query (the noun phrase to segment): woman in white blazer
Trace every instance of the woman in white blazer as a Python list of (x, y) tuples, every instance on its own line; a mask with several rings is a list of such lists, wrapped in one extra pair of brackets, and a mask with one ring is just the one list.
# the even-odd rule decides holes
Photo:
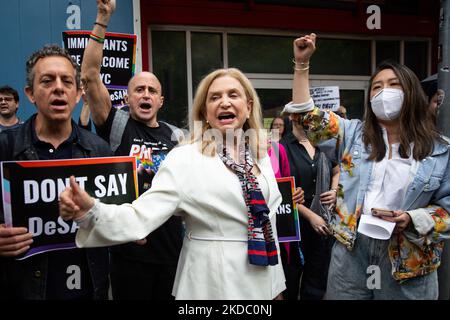
[(266, 140), (262, 127), (261, 106), (257, 95), (249, 80), (238, 70), (233, 68), (216, 70), (205, 77), (199, 85), (194, 101), (191, 128), (194, 128), (190, 141), (170, 152), (154, 178), (152, 188), (130, 204), (116, 205), (104, 204), (92, 198), (78, 186), (72, 176), (71, 186), (60, 195), (60, 215), (65, 219), (74, 219), (79, 225), (75, 243), (81, 247), (108, 246), (145, 238), (174, 214), (182, 216), (185, 222), (186, 232), (172, 294), (178, 299), (275, 299), (285, 288), (285, 279), (282, 268), (276, 232), (276, 214), (281, 198), (266, 150)]

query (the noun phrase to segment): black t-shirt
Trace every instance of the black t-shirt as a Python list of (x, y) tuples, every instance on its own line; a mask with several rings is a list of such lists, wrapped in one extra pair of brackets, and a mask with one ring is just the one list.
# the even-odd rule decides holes
[[(170, 150), (178, 143), (171, 140), (172, 130), (165, 124), (159, 121), (159, 127), (150, 127), (130, 117), (124, 130), (121, 142), (114, 155), (120, 156), (136, 156), (138, 165), (137, 169), (139, 194), (143, 193), (151, 187), (153, 178)], [(182, 225), (180, 217), (172, 216), (171, 218), (147, 237), (147, 242), (144, 246), (133, 243), (113, 247), (112, 252), (126, 258), (139, 261), (160, 264), (176, 265), (177, 263), (182, 244)], [(113, 107), (104, 125), (96, 127), (97, 134), (108, 142), (110, 142), (110, 134), (113, 121), (117, 110)], [(152, 204), (148, 204), (150, 209)]]

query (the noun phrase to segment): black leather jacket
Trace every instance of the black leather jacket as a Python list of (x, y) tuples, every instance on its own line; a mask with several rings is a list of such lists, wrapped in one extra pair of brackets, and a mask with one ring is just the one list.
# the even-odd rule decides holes
[[(45, 299), (48, 258), (47, 254), (43, 253), (18, 261), (12, 258), (6, 258), (0, 257), (0, 299)], [(9, 130), (0, 133), (0, 161), (13, 160), (38, 160), (38, 155), (32, 143), (32, 122), (36, 116), (33, 116), (21, 126), (17, 129)], [(109, 281), (109, 257), (107, 248), (93, 248), (86, 250), (88, 265), (94, 289), (94, 299), (107, 299), (108, 295)], [(81, 158), (113, 156), (109, 146), (103, 139), (92, 133), (80, 128), (72, 120), (72, 128), (76, 131), (78, 139), (72, 146), (72, 158)], [(0, 215), (0, 220), (3, 221), (3, 209)]]

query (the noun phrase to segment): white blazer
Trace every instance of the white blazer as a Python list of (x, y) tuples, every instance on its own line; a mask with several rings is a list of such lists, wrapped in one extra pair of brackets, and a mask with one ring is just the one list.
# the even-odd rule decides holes
[[(173, 149), (168, 155), (153, 180), (151, 188), (131, 204), (115, 205), (103, 204), (97, 201), (91, 212), (91, 218), (80, 224), (76, 239), (77, 245), (81, 247), (106, 246), (128, 242), (144, 238), (175, 214), (182, 216), (185, 222), (186, 234), (179, 260), (172, 294), (178, 299), (273, 299), (286, 288), (284, 275), (280, 257), (277, 266), (255, 266), (249, 264), (247, 253), (247, 228), (248, 222), (247, 209), (238, 177), (226, 167), (218, 156), (210, 157), (201, 154), (197, 144), (188, 144)], [(276, 210), (281, 202), (281, 198), (270, 162), (270, 158), (266, 157), (256, 164), (262, 173), (257, 178), (269, 208), (271, 221), (276, 239)]]

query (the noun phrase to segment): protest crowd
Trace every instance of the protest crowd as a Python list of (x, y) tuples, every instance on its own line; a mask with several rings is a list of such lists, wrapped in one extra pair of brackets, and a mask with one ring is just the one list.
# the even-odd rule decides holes
[[(395, 300), (437, 300), (439, 293), (438, 273), (445, 241), (450, 238), (450, 157), (449, 140), (437, 130), (437, 115), (444, 95), (435, 78), (422, 81), (405, 65), (390, 61), (381, 62), (371, 76), (362, 120), (348, 118), (346, 106), (340, 106), (333, 111), (319, 108), (310, 93), (310, 60), (316, 51), (316, 33), (303, 35), (294, 40), (292, 96), (267, 130), (263, 128), (262, 107), (256, 90), (245, 74), (237, 68), (216, 69), (205, 75), (197, 86), (189, 119), (189, 131), (158, 119), (158, 113), (164, 106), (164, 90), (156, 74), (146, 71), (137, 73), (129, 79), (123, 107), (115, 106), (101, 76), (107, 28), (116, 7), (115, 0), (97, 0), (97, 13), (80, 66), (66, 50), (57, 45), (46, 45), (32, 54), (26, 62), (26, 97), (37, 109), (30, 119), (18, 119), (19, 97), (16, 89), (0, 82), (0, 160), (2, 164), (2, 201), (0, 219), (0, 299), (25, 300)], [(81, 100), (84, 106), (78, 123), (72, 119), (74, 109)], [(107, 60), (126, 68), (130, 62)]]

